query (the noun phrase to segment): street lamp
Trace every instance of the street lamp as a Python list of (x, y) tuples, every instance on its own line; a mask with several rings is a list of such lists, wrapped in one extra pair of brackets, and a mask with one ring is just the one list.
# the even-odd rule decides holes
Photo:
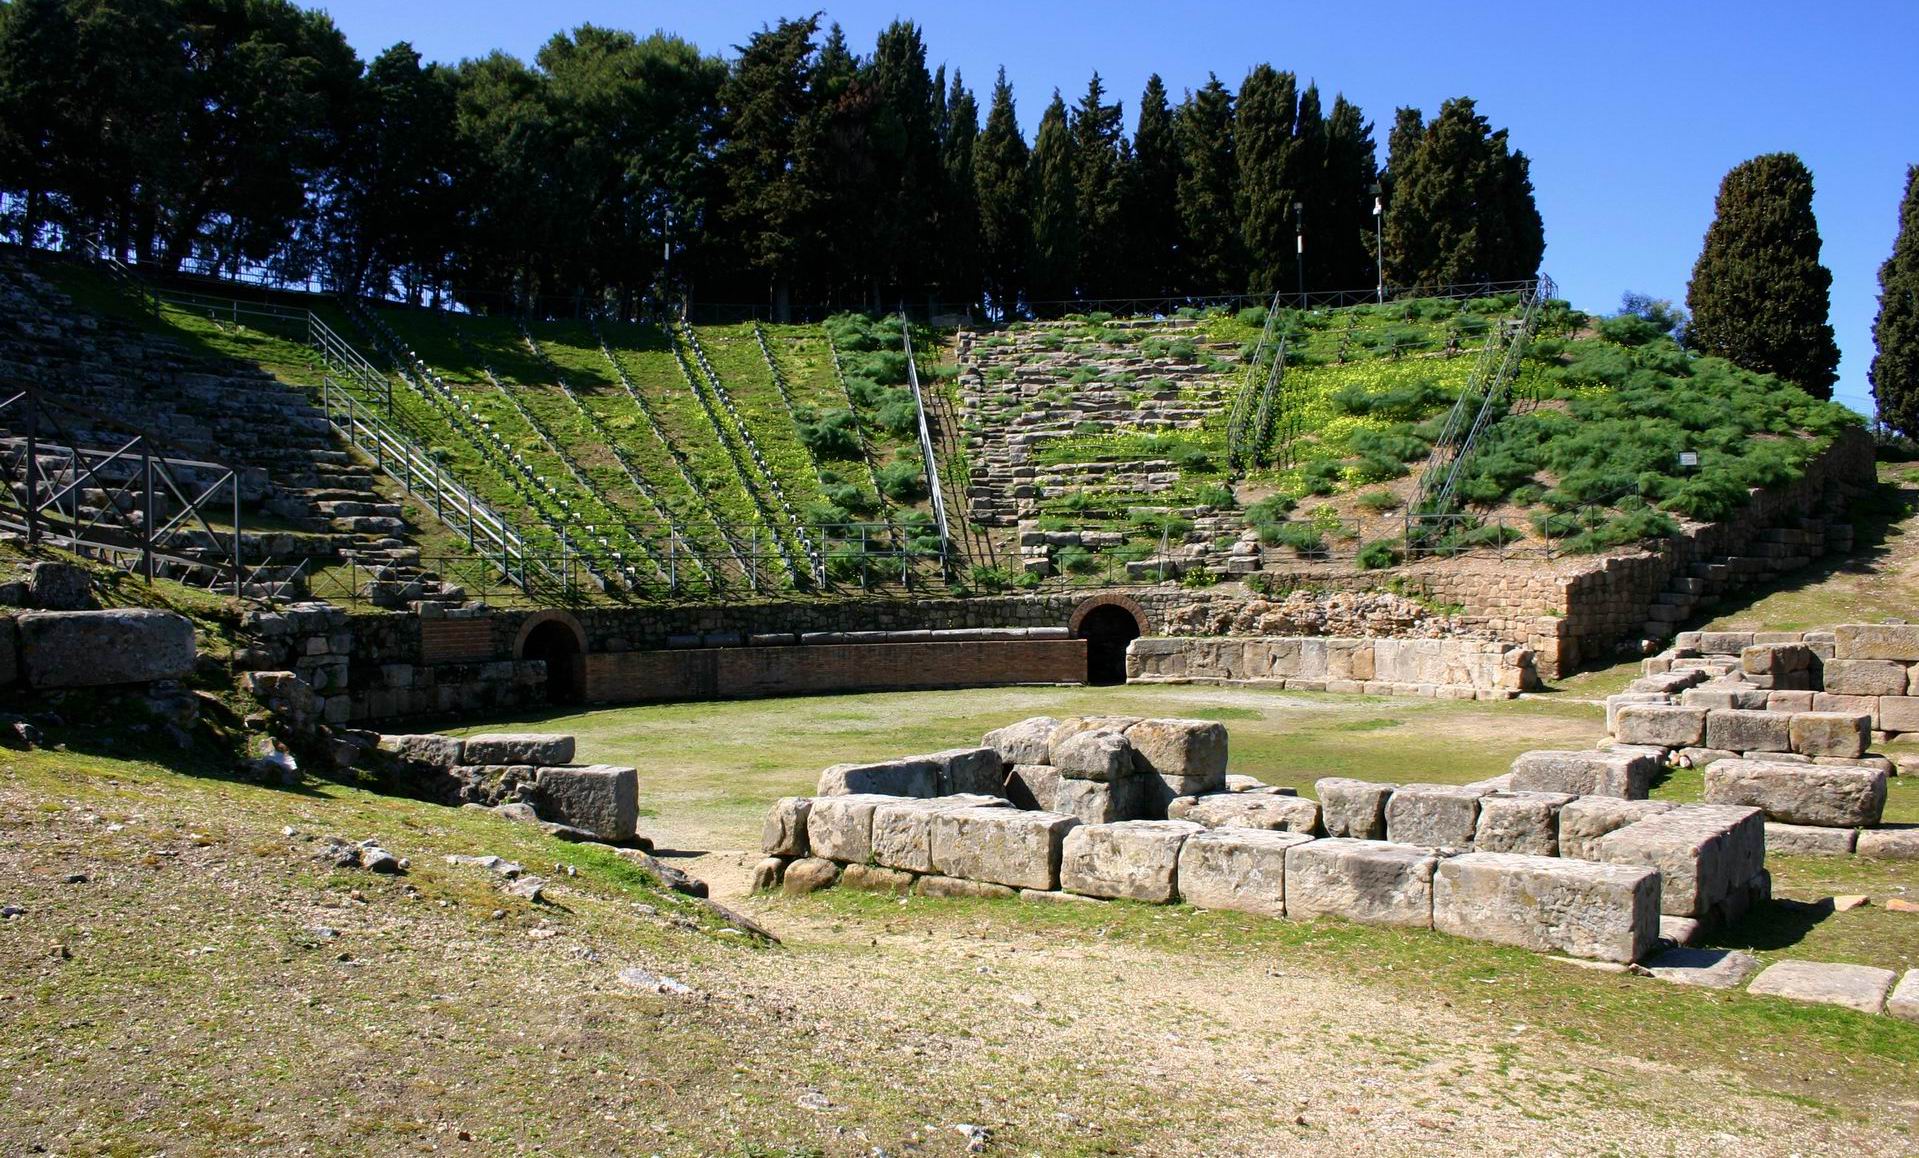
[(1368, 190), (1373, 196), (1373, 206), (1372, 211), (1376, 226), (1376, 244), (1377, 296), (1378, 302), (1383, 304), (1385, 287), (1383, 271), (1383, 194), (1382, 183), (1373, 183)]
[(1296, 261), (1298, 278), (1299, 302), (1301, 311), (1306, 308), (1306, 300), (1304, 255), (1303, 202), (1294, 200), (1292, 207), (1296, 222)]

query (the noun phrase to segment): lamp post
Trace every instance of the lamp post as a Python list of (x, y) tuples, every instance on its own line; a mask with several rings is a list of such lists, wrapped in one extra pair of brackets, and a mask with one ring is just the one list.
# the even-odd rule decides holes
[(1296, 222), (1296, 260), (1298, 280), (1299, 308), (1303, 311), (1307, 306), (1305, 283), (1304, 254), (1303, 202), (1296, 200), (1291, 204)]
[(1373, 197), (1372, 213), (1376, 223), (1376, 243), (1377, 297), (1378, 302), (1383, 304), (1385, 287), (1383, 271), (1383, 197), (1382, 183), (1373, 183), (1369, 190)]

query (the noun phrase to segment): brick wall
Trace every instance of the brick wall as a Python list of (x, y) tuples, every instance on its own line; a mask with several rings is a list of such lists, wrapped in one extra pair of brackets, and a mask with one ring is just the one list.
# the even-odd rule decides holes
[(1078, 640), (888, 644), (826, 644), (784, 647), (715, 648), (599, 653), (585, 656), (586, 696), (590, 702), (637, 702), (653, 700), (752, 697), (830, 691), (931, 689), (1034, 683), (1082, 683), (1086, 676), (1086, 643)]
[(486, 617), (453, 619), (425, 619), (420, 622), (420, 662), (427, 665), (489, 660), (494, 654), (493, 627)]

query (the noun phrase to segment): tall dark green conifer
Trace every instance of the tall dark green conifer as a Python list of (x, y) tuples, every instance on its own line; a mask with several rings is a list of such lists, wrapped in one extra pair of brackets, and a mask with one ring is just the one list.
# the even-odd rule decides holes
[(1175, 292), (1179, 251), (1178, 189), (1180, 176), (1178, 147), (1174, 118), (1163, 82), (1157, 74), (1149, 77), (1141, 99), (1126, 188), (1125, 235), (1129, 258), (1123, 293), (1132, 296), (1158, 296)]
[(762, 28), (743, 48), (721, 96), (729, 114), (726, 141), (717, 159), (726, 189), (725, 219), (740, 259), (763, 283), (778, 319), (788, 316), (795, 279), (800, 276), (818, 203), (817, 159), (806, 146), (814, 143), (806, 125), (814, 116), (810, 78), (816, 19), (783, 20), (774, 28)]
[(1292, 205), (1297, 175), (1291, 158), (1297, 105), (1295, 76), (1261, 63), (1250, 71), (1239, 93), (1234, 138), (1238, 167), (1238, 212), (1247, 268), (1246, 283), (1233, 289), (1262, 295), (1295, 286), (1296, 244)]
[(1001, 316), (1018, 305), (1024, 289), (1025, 265), (1031, 244), (1029, 217), (1028, 149), (1019, 129), (1013, 94), (1002, 67), (996, 80), (987, 119), (975, 151), (974, 180), (978, 206), (981, 255), (985, 287)]
[(918, 292), (937, 275), (934, 247), (934, 219), (943, 181), (937, 127), (937, 107), (941, 97), (927, 68), (926, 51), (919, 28), (910, 22), (896, 21), (881, 33), (863, 78), (874, 90), (876, 102), (871, 130), (871, 149), (874, 157), (875, 255), (878, 259), (871, 272), (883, 306), (892, 306), (891, 296)]
[(1424, 270), (1432, 264), (1431, 255), (1436, 249), (1417, 215), (1400, 207), (1401, 196), (1410, 179), (1416, 175), (1425, 128), (1423, 113), (1418, 108), (1403, 107), (1396, 109), (1393, 127), (1388, 134), (1388, 164), (1380, 179), (1383, 192), (1386, 281), (1390, 287), (1411, 284), (1410, 271)]
[(1303, 260), (1306, 267), (1306, 283), (1309, 291), (1348, 288), (1332, 283), (1326, 258), (1329, 253), (1328, 234), (1333, 223), (1330, 211), (1333, 201), (1339, 197), (1329, 184), (1326, 170), (1327, 138), (1320, 98), (1316, 85), (1310, 84), (1299, 94), (1293, 141), (1288, 157), (1288, 184), (1292, 190), (1292, 199), (1303, 206), (1304, 252), (1295, 260)]
[(1120, 105), (1105, 103), (1102, 80), (1096, 71), (1070, 119), (1075, 187), (1075, 211), (1078, 240), (1078, 268), (1074, 279), (1081, 292), (1094, 297), (1116, 294), (1127, 261), (1122, 239), (1126, 161)]
[(1909, 166), (1893, 251), (1880, 270), (1880, 304), (1874, 327), (1876, 353), (1868, 373), (1881, 422), (1910, 438), (1919, 434), (1919, 166)]
[(975, 156), (979, 131), (977, 102), (955, 71), (946, 100), (941, 150), (943, 181), (939, 223), (940, 297), (947, 303), (969, 308), (977, 304), (981, 295), (980, 247), (980, 213), (975, 181)]
[(1493, 130), (1468, 97), (1445, 101), (1438, 115), (1421, 129), (1418, 111), (1402, 109), (1393, 132), (1385, 228), (1389, 280), (1399, 285), (1433, 287), (1530, 278), (1537, 270), (1545, 245), (1524, 155), (1510, 151), (1506, 130)]
[(1176, 113), (1175, 128), (1181, 162), (1177, 188), (1181, 235), (1181, 290), (1196, 294), (1235, 293), (1244, 288), (1245, 260), (1237, 208), (1238, 168), (1235, 145), (1234, 96), (1212, 75), (1209, 82), (1196, 93), (1189, 92)]
[(1812, 208), (1813, 176), (1795, 154), (1777, 153), (1760, 156), (1734, 167), (1723, 180), (1716, 203), (1716, 212), (1689, 284), (1687, 304), (1692, 316), (1687, 341), (1702, 352), (1718, 355), (1751, 370), (1775, 374), (1822, 398), (1830, 397), (1839, 355), (1829, 320), (1830, 273), (1820, 262), (1821, 242)]
[(1029, 183), (1031, 195), (1032, 248), (1027, 269), (1031, 298), (1035, 303), (1058, 303), (1078, 297), (1074, 279), (1079, 266), (1079, 246), (1076, 179), (1071, 135), (1066, 107), (1057, 89), (1041, 118), (1032, 152)]
[(1309, 243), (1309, 257), (1316, 253), (1322, 265), (1312, 266), (1315, 283), (1330, 289), (1356, 289), (1376, 282), (1374, 256), (1376, 231), (1372, 213), (1374, 194), (1370, 191), (1379, 179), (1371, 124), (1365, 121), (1360, 108), (1338, 95), (1327, 121), (1327, 148), (1324, 180), (1327, 193), (1321, 223), (1314, 227), (1315, 240)]

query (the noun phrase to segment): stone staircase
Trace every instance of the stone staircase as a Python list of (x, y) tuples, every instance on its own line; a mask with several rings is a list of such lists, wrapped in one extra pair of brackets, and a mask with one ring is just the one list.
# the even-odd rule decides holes
[[(381, 494), (372, 469), (342, 447), (323, 413), (297, 389), (241, 363), (198, 354), (180, 342), (115, 318), (84, 311), (15, 253), (0, 253), (0, 372), (13, 381), (36, 384), (65, 409), (52, 417), (60, 443), (89, 447), (121, 445), (129, 427), (165, 446), (170, 457), (201, 458), (231, 466), (239, 476), (243, 566), (254, 581), (253, 596), (295, 596), (302, 576), (324, 567), (353, 562), (369, 577), (361, 596), (389, 606), (414, 601), (462, 602), (465, 593), (425, 572), (400, 505)], [(74, 513), (136, 531), (141, 515), (125, 497), (96, 488), (77, 493)], [(13, 464), (25, 450), (19, 415), (0, 415), (0, 452)], [(185, 551), (214, 552), (213, 536), (203, 529), (186, 532)], [(213, 568), (199, 566), (168, 577), (210, 585)], [(224, 541), (231, 505), (208, 513)], [(85, 416), (98, 414), (111, 419), (94, 426)], [(25, 485), (15, 484), (16, 497), (24, 501)], [(162, 503), (163, 518), (178, 506)]]
[(1649, 639), (1664, 640), (1672, 638), (1683, 624), (1716, 606), (1723, 594), (1801, 569), (1823, 554), (1847, 554), (1852, 550), (1854, 529), (1850, 524), (1829, 522), (1818, 518), (1801, 518), (1795, 526), (1764, 528), (1747, 546), (1746, 554), (1719, 555), (1691, 564), (1685, 575), (1676, 575), (1651, 606), (1642, 630)]

